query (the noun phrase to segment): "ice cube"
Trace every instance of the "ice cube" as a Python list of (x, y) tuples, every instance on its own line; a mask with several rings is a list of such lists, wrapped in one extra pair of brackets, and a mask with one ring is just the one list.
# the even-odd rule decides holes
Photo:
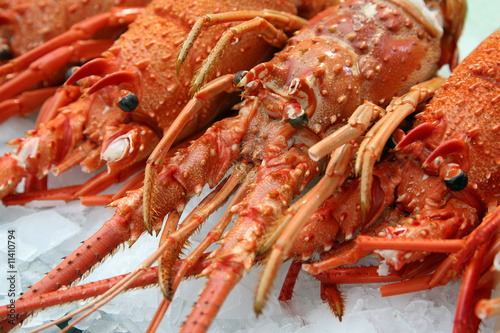
[[(0, 234), (7, 234), (8, 231), (14, 231), (15, 239), (16, 259), (24, 261), (32, 260), (60, 244), (65, 240), (77, 234), (81, 229), (79, 225), (69, 220), (57, 213), (49, 210), (28, 215), (21, 217), (13, 222), (0, 225)], [(7, 243), (3, 242), (0, 246), (0, 251), (7, 253)]]

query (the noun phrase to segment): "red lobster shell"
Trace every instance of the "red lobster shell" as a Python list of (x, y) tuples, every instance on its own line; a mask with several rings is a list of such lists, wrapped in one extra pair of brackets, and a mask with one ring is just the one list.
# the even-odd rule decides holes
[[(411, 265), (418, 270), (418, 262), (423, 267), (436, 259), (436, 263), (430, 274), (381, 288), (381, 293), (386, 296), (426, 289), (442, 285), (463, 274), (463, 278), (454, 323), (454, 332), (471, 332), (479, 330), (480, 316), (489, 311), (499, 313), (493, 303), (484, 302), (473, 311), (480, 298), (490, 298), (492, 288), (499, 281), (488, 281), (498, 268), (493, 267), (493, 257), (498, 251), (499, 206), (500, 192), (498, 188), (500, 177), (500, 148), (497, 134), (500, 127), (499, 109), (500, 105), (500, 91), (498, 85), (500, 78), (498, 45), (500, 41), (500, 29), (489, 37), (460, 64), (437, 92), (422, 113), (418, 114), (415, 126), (398, 144), (396, 156), (401, 169), (401, 177), (396, 192), (397, 204), (393, 210), (394, 216), (401, 216), (377, 234), (379, 237), (358, 237), (357, 243), (361, 254), (374, 249), (386, 264), (403, 275)], [(315, 274), (322, 273), (335, 275), (330, 271), (323, 271), (339, 264), (344, 253), (335, 253), (330, 259), (305, 266), (306, 271)], [(447, 257), (429, 256), (431, 252), (456, 252)], [(383, 169), (387, 161), (377, 165)]]
[[(2, 157), (3, 169), (0, 174), (0, 198), (11, 193), (22, 178), (27, 175), (42, 178), (48, 173), (52, 165), (56, 164), (55, 173), (58, 174), (79, 163), (87, 173), (97, 170), (108, 160), (111, 173), (129, 167), (146, 158), (163, 132), (172, 122), (176, 115), (189, 98), (189, 82), (197, 67), (199, 61), (207, 55), (211, 45), (215, 43), (223, 27), (215, 27), (204, 34), (203, 40), (196, 44), (197, 51), (188, 60), (190, 65), (176, 78), (175, 61), (176, 49), (190, 26), (199, 14), (207, 12), (263, 8), (254, 3), (237, 7), (223, 3), (213, 4), (207, 1), (189, 3), (188, 9), (180, 4), (152, 3), (106, 53), (100, 58), (88, 63), (72, 76), (73, 80), (80, 80), (82, 89), (92, 86), (86, 93), (91, 95), (57, 110), (56, 114), (43, 121), (44, 125), (29, 133), (27, 138), (11, 142), (19, 146), (16, 154)], [(254, 34), (235, 46), (235, 52), (244, 52), (247, 57), (233, 57), (228, 51), (224, 67), (220, 69), (221, 73), (247, 68), (266, 57), (271, 50), (268, 45)], [(214, 100), (196, 120), (183, 133), (183, 138), (206, 126), (217, 114), (216, 110), (223, 110), (229, 101), (222, 95), (218, 100)], [(134, 112), (124, 113), (117, 104), (126, 93), (122, 89), (133, 91), (140, 101)], [(291, 3), (280, 2), (272, 6), (265, 1), (265, 7), (295, 12), (297, 8)], [(96, 82), (96, 77), (81, 80), (88, 75), (102, 75), (102, 79)], [(173, 17), (180, 17), (181, 21), (175, 21)]]

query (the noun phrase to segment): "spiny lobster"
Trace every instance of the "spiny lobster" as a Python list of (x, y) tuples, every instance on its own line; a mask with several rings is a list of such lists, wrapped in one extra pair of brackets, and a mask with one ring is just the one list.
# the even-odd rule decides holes
[[(87, 172), (95, 171), (108, 162), (109, 174), (92, 182), (90, 191), (101, 190), (103, 181), (108, 186), (109, 180), (123, 177), (122, 171), (135, 172), (152, 149), (163, 133), (189, 98), (189, 82), (199, 63), (208, 53), (226, 26), (219, 26), (207, 30), (195, 44), (196, 50), (189, 57), (188, 64), (177, 77), (175, 67), (175, 53), (178, 45), (196, 17), (208, 12), (222, 12), (234, 10), (260, 10), (267, 9), (284, 24), (284, 29), (296, 29), (293, 24), (303, 25), (305, 20), (289, 15), (303, 9), (309, 15), (332, 1), (304, 1), (297, 7), (293, 1), (257, 1), (247, 2), (236, 7), (230, 2), (193, 1), (187, 4), (155, 1), (143, 10), (123, 10), (111, 17), (134, 19), (127, 32), (121, 35), (117, 42), (100, 58), (88, 63), (75, 72), (70, 80), (78, 81), (77, 94), (84, 92), (83, 97), (63, 107), (49, 106), (50, 113), (42, 109), (36, 129), (29, 132), (27, 138), (11, 141), (20, 146), (15, 154), (6, 154), (0, 159), (2, 166), (0, 186), (1, 197), (13, 192), (22, 178), (26, 177), (27, 191), (46, 186), (31, 180), (45, 177), (55, 163), (54, 173), (59, 174), (80, 163)], [(271, 51), (270, 45), (252, 33), (233, 47), (233, 51), (246, 57), (236, 57), (228, 51), (224, 66), (220, 67), (218, 74), (247, 68), (264, 59)], [(207, 125), (230, 101), (225, 95), (205, 107), (203, 113), (184, 130), (184, 137)], [(61, 196), (66, 199), (72, 199), (89, 189), (82, 191), (73, 187)], [(49, 65), (61, 60), (55, 58), (47, 60)], [(107, 24), (107, 19), (98, 21), (98, 25)], [(69, 84), (62, 89), (74, 90)], [(38, 197), (38, 193), (32, 195), (28, 200)], [(137, 50), (148, 50), (144, 54)], [(49, 288), (56, 288), (55, 284)]]
[[(454, 332), (473, 332), (478, 330), (481, 320), (493, 314), (498, 314), (497, 300), (489, 301), (491, 290), (498, 281), (498, 268), (494, 263), (494, 257), (498, 255), (500, 244), (498, 233), (500, 223), (499, 192), (500, 170), (500, 145), (496, 135), (500, 126), (499, 52), (500, 34), (500, 29), (489, 37), (464, 60), (436, 92), (433, 98), (422, 113), (418, 114), (415, 126), (407, 135), (397, 132), (396, 158), (400, 166), (401, 176), (395, 193), (397, 205), (385, 218), (391, 225), (377, 231), (377, 237), (357, 236), (356, 247), (347, 251), (334, 250), (326, 260), (303, 266), (307, 272), (317, 275), (323, 281), (341, 281), (334, 276), (339, 272), (332, 269), (341, 265), (354, 263), (372, 250), (383, 260), (382, 266), (390, 279), (407, 280), (393, 285), (388, 285), (381, 288), (382, 295), (387, 296), (427, 289), (445, 284), (454, 278), (463, 276), (455, 317)], [(375, 142), (386, 141), (394, 128), (399, 122), (393, 119), (407, 115), (412, 111), (401, 98), (392, 103), (393, 109), (384, 116), (390, 126), (388, 132), (374, 130), (366, 135), (366, 147)], [(393, 162), (381, 162), (379, 168), (392, 167)], [(373, 161), (371, 154), (376, 154), (366, 149), (370, 155), (360, 154)], [(370, 170), (366, 168), (364, 177), (371, 179)], [(442, 253), (453, 253), (448, 256), (429, 254), (433, 252)], [(366, 193), (362, 196), (370, 201), (370, 193)]]
[[(145, 228), (159, 230), (164, 216), (170, 213), (162, 240), (167, 246), (166, 256), (162, 256), (160, 278), (165, 296), (171, 300), (179, 279), (169, 269), (172, 259), (177, 257), (185, 240), (203, 220), (205, 214), (195, 215), (176, 230), (178, 215), (184, 208), (185, 202), (199, 192), (205, 183), (214, 186), (220, 181), (230, 166), (236, 162), (240, 165), (253, 163), (255, 170), (236, 195), (237, 205), (233, 204), (227, 215), (237, 214), (239, 217), (224, 239), (221, 247), (211, 254), (212, 264), (201, 274), (210, 275), (209, 283), (184, 328), (199, 331), (206, 330), (229, 291), (253, 264), (259, 247), (263, 244), (262, 235), (272, 228), (273, 221), (283, 213), (293, 196), (302, 191), (309, 181), (321, 171), (321, 166), (308, 157), (307, 148), (344, 122), (365, 97), (385, 106), (394, 95), (398, 95), (433, 75), (438, 63), (451, 61), (451, 54), (440, 50), (454, 43), (459, 33), (464, 12), (460, 2), (444, 3), (458, 12), (444, 18), (448, 31), (441, 35), (439, 27), (431, 22), (423, 2), (417, 8), (407, 2), (393, 1), (381, 2), (352, 0), (327, 10), (310, 21), (271, 62), (259, 65), (242, 77), (233, 75), (223, 77), (209, 84), (197, 93), (151, 155), (144, 190), (144, 218), (149, 224), (139, 226), (141, 203), (136, 198), (143, 196), (142, 190), (129, 192), (129, 196), (113, 204), (119, 207), (118, 214), (104, 225), (102, 231), (113, 225), (117, 243), (136, 238)], [(238, 116), (219, 121), (188, 148), (179, 151), (176, 156), (164, 160), (166, 152), (182, 127), (204, 102), (224, 91), (235, 89), (233, 85), (244, 88), (243, 99)], [(259, 17), (236, 27), (221, 39), (223, 47), (214, 47), (217, 55), (232, 38), (251, 28), (253, 22), (263, 24)], [(59, 268), (65, 267), (77, 257), (83, 257), (101, 236), (100, 231)], [(240, 172), (238, 165), (227, 183), (242, 181), (232, 179)], [(220, 230), (209, 236), (213, 240), (220, 238)], [(223, 19), (221, 17), (207, 16), (206, 21)], [(225, 194), (215, 194), (218, 200), (225, 201)], [(392, 75), (394, 69), (405, 79)], [(377, 89), (383, 82), (388, 89)], [(331, 47), (325, 54), (325, 43)], [(400, 66), (408, 61), (412, 66)]]
[[(0, 69), (0, 82), (4, 83), (0, 90), (0, 123), (14, 114), (27, 115), (37, 110), (45, 100), (54, 94), (58, 85), (64, 81), (64, 73), (71, 65), (79, 65), (85, 61), (97, 57), (110, 46), (117, 37), (122, 33), (135, 14), (128, 16), (119, 14), (126, 6), (132, 13), (137, 10), (131, 9), (147, 5), (151, 0), (83, 1), (26, 1), (3, 1), (0, 5), (1, 45), (0, 60), (5, 60)], [(99, 23), (107, 19), (107, 26)], [(114, 8), (122, 5), (122, 9)]]
[[(85, 96), (62, 108), (60, 100), (51, 101), (47, 109), (43, 109), (36, 129), (26, 138), (11, 142), (19, 146), (16, 154), (7, 154), (1, 158), (0, 198), (12, 193), (23, 177), (40, 179), (47, 175), (52, 165), (56, 164), (53, 172), (58, 175), (80, 162), (85, 172), (95, 171), (107, 163), (110, 173), (115, 176), (124, 169), (137, 169), (137, 165), (148, 156), (155, 144), (189, 98), (188, 87), (190, 80), (198, 65), (198, 61), (206, 55), (224, 27), (215, 27), (204, 33), (203, 38), (196, 45), (198, 51), (190, 56), (188, 67), (176, 78), (175, 71), (175, 50), (189, 27), (198, 15), (207, 12), (218, 11), (271, 8), (296, 13), (294, 2), (282, 2), (272, 5), (266, 1), (262, 4), (252, 2), (235, 8), (232, 4), (212, 4), (204, 1), (189, 3), (187, 8), (178, 4), (154, 2), (141, 12), (124, 10), (111, 17), (139, 16), (114, 45), (99, 58), (86, 64), (71, 77), (72, 83), (79, 80), (80, 87), (65, 86), (63, 95), (77, 89), (76, 96), (83, 91)], [(270, 50), (269, 45), (253, 34), (233, 48), (238, 52), (244, 52), (247, 57), (232, 57), (230, 51), (220, 73), (248, 68), (257, 61), (262, 61)], [(184, 137), (206, 126), (229, 101), (222, 95), (218, 100), (214, 100), (184, 132)], [(61, 60), (56, 57), (47, 60), (49, 67)], [(27, 193), (36, 181), (28, 181)], [(107, 18), (93, 25), (108, 24)], [(181, 21), (173, 20), (177, 15)], [(73, 198), (74, 190), (68, 197)]]

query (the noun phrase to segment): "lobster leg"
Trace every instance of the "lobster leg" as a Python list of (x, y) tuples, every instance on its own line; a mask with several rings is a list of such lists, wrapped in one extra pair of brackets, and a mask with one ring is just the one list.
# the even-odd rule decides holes
[[(103, 191), (112, 185), (123, 181), (127, 179), (132, 175), (139, 171), (144, 167), (144, 163), (139, 162), (128, 167), (114, 172), (110, 172), (104, 171), (93, 177), (83, 184), (48, 190), (33, 191), (29, 191), (20, 194), (7, 196), (3, 200), (4, 205), (23, 205), (34, 200), (58, 200), (71, 201), (83, 196), (93, 195)], [(139, 188), (140, 184), (128, 190)], [(114, 200), (108, 200), (106, 203), (107, 204)]]
[[(61, 47), (47, 54), (30, 64), (28, 68), (0, 86), (0, 101), (13, 97), (29, 88), (37, 83), (47, 79), (52, 75), (60, 68), (64, 65), (72, 61), (80, 61), (80, 59), (85, 59), (94, 58), (98, 56), (112, 45), (113, 41), (107, 40), (96, 40), (92, 41), (77, 42), (69, 46)], [(92, 52), (87, 51), (92, 49)]]
[(365, 267), (352, 267), (332, 269), (319, 274), (315, 275), (317, 279), (326, 283), (339, 284), (343, 284), (350, 283), (354, 284), (365, 283), (370, 283), (391, 282), (400, 281), (402, 278), (399, 272), (391, 270), (387, 275), (383, 276), (379, 275), (377, 266), (369, 266)]
[(370, 206), (370, 191), (373, 178), (373, 167), (376, 161), (379, 160), (385, 143), (400, 123), (409, 115), (414, 112), (418, 104), (430, 98), (434, 93), (443, 83), (444, 79), (438, 77), (418, 85), (412, 88), (410, 92), (403, 96), (392, 101), (390, 106), (387, 108), (388, 112), (368, 133), (360, 146), (357, 157), (355, 171), (357, 175), (361, 174), (361, 204), (362, 216), (364, 217)]
[[(144, 231), (141, 212), (142, 204), (142, 189), (138, 190), (129, 192), (127, 197), (112, 203), (111, 206), (117, 207), (117, 211), (113, 217), (109, 220), (91, 237), (87, 240), (69, 256), (65, 257), (64, 261), (51, 271), (41, 280), (30, 288), (23, 296), (25, 299), (59, 289), (61, 286), (68, 285), (81, 278), (89, 269), (109, 255), (120, 245), (127, 241), (133, 243)], [(2, 329), (8, 330), (24, 320), (26, 315), (18, 317), (15, 321), (3, 322)]]
[(365, 101), (365, 103), (358, 107), (349, 119), (346, 125), (345, 125), (322, 140), (309, 149), (309, 156), (316, 161), (324, 157), (329, 154), (334, 150), (344, 144), (356, 139), (365, 132), (371, 122), (382, 116), (385, 110), (370, 102)]
[(69, 45), (76, 41), (84, 39), (89, 37), (98, 30), (104, 27), (111, 26), (121, 26), (129, 24), (135, 20), (135, 18), (144, 10), (141, 8), (118, 8), (109, 12), (93, 16), (82, 21), (76, 24), (64, 33), (37, 47), (10, 61), (6, 64), (0, 67), (0, 76), (4, 76), (10, 73), (18, 72), (27, 68), (29, 64), (40, 58), (46, 54), (63, 46)]
[(461, 285), (456, 311), (454, 324), (454, 332), (464, 332), (469, 330), (473, 330), (472, 324), (477, 321), (472, 318), (474, 315), (474, 304), (472, 303), (474, 298), (474, 292), (480, 276), (480, 269), (483, 258), (488, 249), (489, 242), (484, 243), (476, 250), (472, 259), (465, 271), (464, 277)]
[[(168, 213), (168, 209), (163, 212), (153, 211), (152, 207), (162, 207), (154, 201), (161, 195), (157, 186), (161, 177), (166, 178), (161, 181), (166, 183), (168, 170), (164, 167), (163, 176), (159, 174), (159, 168), (164, 162), (168, 151), (183, 128), (193, 115), (201, 109), (207, 99), (224, 92), (233, 91), (234, 87), (234, 75), (226, 75), (211, 82), (196, 94), (176, 118), (149, 157), (146, 167), (146, 173), (144, 185), (145, 192), (144, 203), (144, 217), (147, 229), (161, 229), (161, 219)], [(199, 154), (203, 150), (208, 154), (201, 160), (201, 166), (197, 161), (194, 167), (209, 171), (215, 164), (223, 165), (223, 172), (217, 172), (216, 179), (210, 178), (210, 183), (213, 187), (222, 177), (224, 172), (229, 168), (231, 161), (237, 158), (237, 150), (231, 147), (237, 147), (248, 125), (247, 118), (239, 116), (230, 120), (223, 120), (209, 129), (200, 139), (196, 140), (191, 150), (192, 154)], [(215, 149), (218, 145), (218, 141), (225, 137), (226, 132), (228, 138), (233, 138), (223, 143), (225, 151), (230, 149), (221, 156), (229, 156), (229, 160), (222, 162), (218, 161)], [(203, 185), (207, 179), (198, 182), (194, 181), (196, 188), (195, 192), (200, 192)], [(189, 158), (186, 153), (176, 159)], [(213, 146), (207, 152), (208, 142)], [(226, 145), (231, 141), (231, 146)], [(193, 174), (199, 174), (195, 170)]]
[[(20, 315), (63, 303), (86, 299), (100, 295), (114, 286), (119, 283), (131, 273), (129, 273), (103, 280), (54, 291), (27, 298), (26, 296), (20, 297), (15, 303), (16, 314)], [(149, 285), (158, 283), (158, 267), (152, 267), (133, 283), (128, 287), (129, 289), (141, 287), (145, 287)], [(206, 259), (209, 253), (203, 255), (186, 270), (184, 276), (187, 277), (197, 275), (212, 262)], [(0, 309), (0, 320), (4, 320), (8, 318), (10, 310), (9, 306), (2, 306)], [(172, 267), (173, 272), (177, 272), (185, 260), (178, 260)]]
[[(170, 294), (168, 298), (164, 298), (158, 308), (153, 320), (148, 328), (148, 332), (155, 332), (170, 304), (174, 294), (180, 282), (199, 260), (204, 255), (204, 251), (212, 244), (219, 240), (223, 232), (227, 227), (231, 221), (233, 214), (229, 209), (223, 215), (215, 227), (210, 231), (205, 239), (194, 249), (192, 253), (183, 260), (180, 268), (177, 270), (173, 279), (168, 287)], [(248, 192), (247, 187), (253, 178), (252, 176), (247, 176), (247, 180), (236, 194), (230, 204), (231, 207), (241, 202)]]
[(223, 241), (221, 248), (214, 252), (210, 258), (214, 260), (212, 264), (203, 271), (203, 275), (208, 276), (209, 280), (207, 285), (183, 327), (184, 331), (198, 330), (205, 331), (217, 312), (220, 306), (232, 288), (241, 278), (245, 271), (253, 265), (257, 251), (267, 228), (271, 228), (276, 218), (282, 214), (296, 191), (309, 182), (314, 175), (317, 166), (306, 155), (305, 150), (294, 146), (286, 151), (286, 139), (280, 147), (275, 147), (272, 151), (268, 150), (264, 163), (260, 167), (250, 192), (243, 202), (230, 209), (239, 216), (234, 226), (227, 234)]
[[(313, 275), (319, 274), (325, 271), (346, 265), (354, 264), (364, 257), (368, 255), (373, 251), (369, 250), (364, 250), (356, 247), (354, 239), (344, 243), (337, 248), (333, 250), (327, 254), (328, 258), (325, 259), (318, 262), (307, 264), (303, 264), (303, 269), (307, 272)], [(378, 233), (383, 227), (379, 227), (369, 231), (368, 234)]]
[(329, 283), (321, 282), (321, 287), (320, 291), (321, 297), (324, 303), (327, 303), (330, 309), (337, 318), (342, 322), (342, 317), (344, 313), (344, 303), (342, 297), (341, 291), (338, 285), (333, 283)]
[(164, 297), (170, 300), (172, 299), (175, 288), (173, 284), (174, 277), (176, 272), (171, 271), (170, 267), (172, 263), (171, 261), (176, 259), (179, 255), (183, 245), (187, 242), (187, 240), (192, 234), (206, 219), (206, 218), (225, 202), (245, 175), (250, 166), (246, 163), (236, 167), (227, 182), (221, 182), (215, 191), (205, 198), (199, 206), (201, 206), (193, 211), (176, 231), (172, 233), (166, 230), (167, 234), (162, 240), (163, 243), (167, 241), (171, 243), (171, 247), (167, 249), (159, 260), (160, 273), (159, 280)]
[(370, 236), (359, 235), (356, 239), (356, 246), (361, 249), (366, 250), (375, 250), (383, 248), (389, 250), (423, 251), (428, 252), (440, 252), (447, 253), (456, 252), (462, 249), (465, 244), (465, 240), (457, 239), (414, 239), (408, 238), (404, 239), (392, 238), (368, 237)]
[(178, 57), (177, 64), (177, 71), (179, 71), (189, 52), (196, 39), (204, 28), (221, 23), (248, 20), (250, 20), (229, 29), (225, 32), (201, 67), (199, 72), (191, 87), (191, 92), (196, 92), (204, 83), (212, 68), (226, 48), (234, 39), (240, 38), (250, 31), (256, 30), (262, 35), (265, 40), (273, 46), (280, 47), (289, 39), (281, 30), (277, 29), (276, 26), (287, 30), (297, 30), (306, 24), (307, 20), (301, 18), (287, 13), (268, 10), (262, 11), (248, 11), (232, 12), (219, 14), (205, 15), (197, 21), (186, 39)]
[[(244, 21), (251, 20), (258, 17), (263, 19), (268, 22), (263, 25), (270, 27), (266, 24), (276, 25), (282, 27), (286, 30), (297, 30), (304, 26), (307, 21), (299, 17), (291, 15), (287, 13), (270, 10), (263, 10), (261, 11), (240, 11), (216, 14), (207, 14), (200, 17), (195, 23), (186, 37), (179, 53), (177, 60), (177, 72), (179, 72), (181, 67), (187, 58), (189, 52), (193, 46), (195, 41), (199, 36), (202, 30), (214, 25), (219, 24), (238, 21)], [(260, 27), (254, 26), (243, 26), (237, 29), (233, 30), (226, 34), (236, 37), (236, 34), (240, 35), (249, 29), (255, 29)], [(276, 35), (276, 30), (272, 33), (268, 30), (261, 31), (268, 34), (265, 36), (269, 42), (273, 43), (272, 37)], [(231, 42), (231, 37), (228, 36), (228, 37)]]
[(50, 97), (55, 94), (56, 88), (46, 88), (32, 91), (23, 93), (15, 98), (11, 99), (4, 100), (3, 102), (0, 102), (0, 108), (2, 111), (0, 115), (0, 123), (4, 121), (12, 116), (16, 114), (21, 115), (26, 115), (30, 114), (35, 111)]
[[(179, 283), (183, 279), (185, 274), (199, 259), (207, 248), (221, 238), (222, 234), (231, 221), (233, 214), (229, 209), (223, 215), (219, 221), (209, 233), (207, 236), (190, 255), (186, 257), (174, 278), (171, 289), (175, 292)], [(234, 206), (240, 203), (248, 193), (248, 185), (252, 182), (254, 177), (250, 175), (247, 175), (247, 179), (236, 194), (230, 204), (230, 207)]]
[(460, 252), (453, 256), (450, 260), (455, 262), (454, 269), (459, 271), (463, 269), (464, 265), (467, 263), (474, 253), (475, 249), (479, 248), (482, 244), (487, 243), (496, 235), (500, 226), (500, 206), (485, 216), (482, 222), (471, 234), (467, 236), (466, 243), (464, 247)]
[[(451, 281), (452, 277), (456, 275), (450, 264), (453, 259), (454, 255), (450, 255), (444, 259), (442, 254), (436, 254), (428, 256), (424, 260), (422, 265), (420, 262), (414, 262), (407, 264), (402, 276), (406, 280), (395, 284), (381, 286), (380, 292), (383, 297), (401, 294), (429, 289), (446, 284)], [(500, 239), (497, 239), (483, 258), (480, 270), (481, 273), (485, 272), (491, 265), (495, 256), (500, 248)], [(478, 283), (478, 288), (492, 288), (494, 285), (493, 281), (497, 275), (496, 272), (488, 271), (481, 279)]]
[(347, 145), (341, 147), (336, 150), (327, 168), (326, 175), (317, 185), (287, 211), (284, 223), (286, 227), (274, 244), (267, 263), (258, 288), (254, 308), (257, 313), (261, 312), (265, 302), (266, 297), (283, 259), (287, 257), (294, 241), (302, 228), (307, 222), (310, 215), (343, 183), (347, 176), (347, 167), (353, 151), (352, 145)]
[(293, 290), (297, 279), (301, 269), (301, 262), (293, 260), (290, 266), (287, 274), (283, 283), (281, 291), (278, 300), (284, 302), (289, 301), (293, 295)]

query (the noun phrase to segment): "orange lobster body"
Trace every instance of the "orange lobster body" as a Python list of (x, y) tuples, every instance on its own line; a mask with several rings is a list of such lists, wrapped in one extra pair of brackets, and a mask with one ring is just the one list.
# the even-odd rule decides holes
[[(80, 162), (87, 173), (97, 170), (108, 160), (111, 170), (127, 167), (147, 157), (156, 143), (189, 98), (189, 83), (200, 62), (208, 53), (224, 29), (220, 26), (207, 30), (195, 46), (196, 50), (188, 60), (189, 65), (176, 77), (175, 56), (179, 45), (196, 18), (205, 12), (269, 8), (295, 13), (294, 4), (281, 2), (275, 4), (251, 2), (236, 8), (231, 4), (197, 1), (185, 6), (180, 3), (163, 5), (156, 2), (147, 7), (143, 13), (102, 57), (89, 63), (76, 73), (81, 76), (114, 74), (96, 82), (95, 77), (82, 82), (82, 90), (93, 84), (96, 92), (80, 101), (58, 110), (59, 114), (25, 139), (16, 141), (20, 146), (18, 153), (31, 142), (44, 142), (32, 156), (27, 158), (25, 167), (40, 178), (46, 175), (52, 165), (56, 164), (59, 173)], [(271, 50), (265, 42), (255, 35), (250, 35), (235, 46), (233, 51), (227, 53), (224, 66), (220, 68), (220, 73), (244, 69), (265, 59)], [(192, 134), (205, 126), (230, 104), (225, 95), (209, 103), (199, 116), (183, 132), (182, 137)], [(137, 109), (129, 113), (122, 112), (117, 105), (122, 88), (133, 91), (140, 98)], [(2, 170), (2, 197), (11, 192), (24, 175), (17, 170)], [(121, 149), (118, 157), (105, 158), (105, 152), (109, 145), (117, 142)], [(232, 52), (244, 53), (246, 57), (235, 57)], [(4, 156), (3, 160), (10, 160), (12, 156)]]
[[(248, 72), (239, 84), (244, 89), (243, 96), (247, 98), (245, 106), (250, 109), (250, 101), (259, 100), (259, 113), (265, 113), (272, 119), (288, 121), (303, 112), (308, 120), (305, 131), (315, 133), (317, 140), (344, 124), (353, 111), (366, 99), (384, 105), (388, 103), (392, 97), (429, 78), (434, 74), (441, 56), (439, 39), (433, 37), (428, 33), (421, 36), (421, 28), (408, 17), (403, 17), (403, 9), (396, 9), (388, 4), (372, 4), (366, 1), (354, 1), (324, 11), (309, 22), (271, 61), (258, 65)], [(254, 137), (257, 129), (249, 129), (249, 134), (243, 138), (236, 132), (232, 134), (235, 143), (242, 140), (242, 155), (251, 153), (249, 157), (257, 161), (263, 159), (267, 144), (271, 144), (274, 136), (266, 135), (265, 141)], [(158, 202), (150, 202), (155, 211), (154, 222), (161, 218), (172, 208), (159, 203), (164, 201), (161, 195), (153, 192), (146, 194)], [(279, 133), (278, 121), (268, 123), (266, 133)], [(390, 16), (394, 15), (398, 20), (389, 27), (396, 32), (389, 33), (385, 15)], [(199, 187), (204, 180), (191, 178), (184, 187), (193, 186)], [(377, 14), (369, 17), (361, 14), (373, 5)], [(393, 71), (401, 71), (405, 80), (393, 75)], [(358, 21), (363, 23), (362, 28), (355, 28)], [(218, 183), (216, 178), (210, 180), (211, 185)], [(162, 192), (161, 186), (152, 191)], [(176, 200), (167, 200), (173, 204)], [(146, 213), (146, 219), (152, 221)], [(391, 50), (386, 56), (386, 50)]]
[[(238, 204), (232, 206), (230, 213), (238, 216), (234, 226), (225, 236), (221, 248), (211, 254), (212, 263), (202, 271), (210, 280), (185, 327), (202, 331), (207, 328), (231, 288), (254, 263), (265, 234), (274, 228), (273, 223), (284, 214), (293, 196), (297, 195), (323, 168), (308, 156), (307, 148), (340, 126), (366, 98), (385, 106), (391, 98), (433, 75), (440, 62), (451, 60), (446, 53), (442, 60), (440, 33), (408, 3), (392, 0), (386, 2), (353, 0), (328, 10), (313, 20), (271, 61), (254, 67), (237, 85), (245, 88), (239, 115), (216, 123), (187, 149), (180, 150), (176, 156), (149, 165), (158, 173), (145, 184), (144, 217), (141, 213), (143, 190), (130, 191), (127, 197), (113, 203), (118, 212), (92, 239), (86, 242), (50, 275), (59, 281), (29, 293), (25, 297), (58, 288), (57, 283), (67, 284), (124, 241), (136, 239), (146, 228), (160, 230), (163, 216), (182, 212), (186, 201), (199, 192), (205, 183), (215, 186), (234, 163), (254, 164), (254, 177), (245, 181)], [(181, 81), (193, 75), (193, 68), (182, 69), (178, 80), (172, 73), (174, 67), (167, 67), (173, 54), (165, 51), (177, 46), (178, 38), (171, 38), (168, 45), (156, 50), (157, 40), (163, 36), (176, 37), (175, 33), (164, 26), (160, 29), (147, 18), (154, 16), (168, 16), (177, 10), (176, 4), (166, 8), (152, 3), (145, 12), (105, 55), (105, 60), (90, 62), (73, 75), (73, 79), (89, 85), (90, 97), (108, 104), (108, 112), (122, 115), (116, 123), (113, 116), (105, 130), (100, 125), (92, 132), (94, 122), (81, 132), (93, 146), (83, 162), (85, 166), (99, 165), (96, 156), (102, 156), (117, 140), (129, 140), (128, 152), (143, 151), (147, 155), (151, 140), (132, 142), (129, 126), (137, 126), (136, 136), (144, 135), (146, 126), (152, 134), (161, 133), (171, 122), (166, 105), (175, 106), (182, 104), (187, 94), (188, 81)], [(115, 105), (124, 92), (131, 91), (139, 97), (138, 107), (129, 114), (122, 114)], [(166, 238), (165, 242), (174, 244), (167, 252), (166, 266), (180, 251), (185, 234), (179, 235), (191, 221)], [(187, 63), (192, 64), (206, 55), (206, 45), (199, 39)], [(159, 65), (148, 57), (136, 59), (139, 41), (152, 56), (159, 56)], [(166, 294), (172, 296), (176, 286), (171, 272), (166, 272)], [(74, 260), (81, 263), (82, 269), (70, 269), (66, 277), (59, 271)], [(222, 73), (238, 70), (227, 58), (217, 70)], [(94, 253), (93, 249), (106, 236), (110, 239), (102, 253)], [(155, 66), (170, 68), (166, 80), (158, 80), (163, 71), (151, 71)], [(176, 15), (190, 24), (189, 12), (179, 8)], [(297, 246), (296, 251), (308, 256), (320, 243), (305, 249)], [(207, 99), (200, 92), (196, 97), (209, 105), (222, 96)], [(197, 114), (203, 119), (211, 118), (212, 114), (203, 110)], [(195, 121), (189, 121), (184, 131), (192, 132)], [(82, 78), (92, 74), (104, 76), (99, 80)], [(238, 49), (246, 54), (257, 44), (253, 40), (251, 49)], [(209, 31), (200, 36), (213, 41)], [(240, 48), (248, 36), (235, 44)], [(59, 122), (64, 112), (52, 120)], [(170, 225), (164, 229), (171, 232), (175, 226)], [(137, 36), (149, 36), (147, 41)], [(141, 224), (143, 216), (148, 224)], [(394, 70), (402, 76), (393, 75)]]
[[(454, 252), (445, 259), (441, 257), (429, 272), (436, 271), (431, 274), (381, 288), (381, 293), (386, 296), (425, 289), (445, 284), (455, 277), (464, 273), (455, 319), (455, 332), (477, 332), (480, 322), (489, 313), (499, 313), (494, 301), (478, 303), (479, 298), (489, 298), (491, 289), (496, 282), (491, 281), (493, 272), (493, 257), (498, 251), (499, 202), (500, 192), (498, 188), (500, 147), (497, 136), (500, 120), (498, 111), (500, 104), (499, 74), (498, 70), (500, 31), (496, 31), (459, 65), (436, 93), (423, 112), (417, 115), (415, 127), (401, 139), (396, 147), (396, 155), (401, 171), (401, 177), (396, 190), (396, 205), (392, 213), (399, 215), (398, 222), (382, 216), (382, 221), (391, 225), (379, 232), (377, 237), (358, 237), (358, 255), (343, 261), (347, 252), (332, 253), (331, 257), (323, 262), (306, 265), (305, 270), (314, 274), (342, 264), (353, 263), (373, 249), (390, 266), (402, 274), (420, 261), (423, 268), (432, 260), (430, 252)], [(384, 169), (394, 162), (382, 162), (377, 166)], [(477, 302), (476, 315), (472, 313)]]
[(438, 123), (435, 133), (424, 141), (429, 149), (434, 149), (444, 142), (453, 142), (458, 141), (459, 147), (444, 151), (442, 156), (444, 160), (440, 164), (455, 162), (468, 174), (470, 184), (475, 196), (482, 202), (485, 208), (495, 207), (499, 203), (500, 191), (497, 185), (500, 180), (500, 148), (498, 141), (497, 134), (500, 128), (500, 115), (498, 111), (500, 103), (500, 90), (498, 86), (500, 79), (500, 71), (497, 65), (500, 60), (500, 54), (496, 51), (500, 41), (500, 32), (497, 31), (487, 39), (458, 66), (436, 94), (432, 101), (419, 118), (419, 123)]

